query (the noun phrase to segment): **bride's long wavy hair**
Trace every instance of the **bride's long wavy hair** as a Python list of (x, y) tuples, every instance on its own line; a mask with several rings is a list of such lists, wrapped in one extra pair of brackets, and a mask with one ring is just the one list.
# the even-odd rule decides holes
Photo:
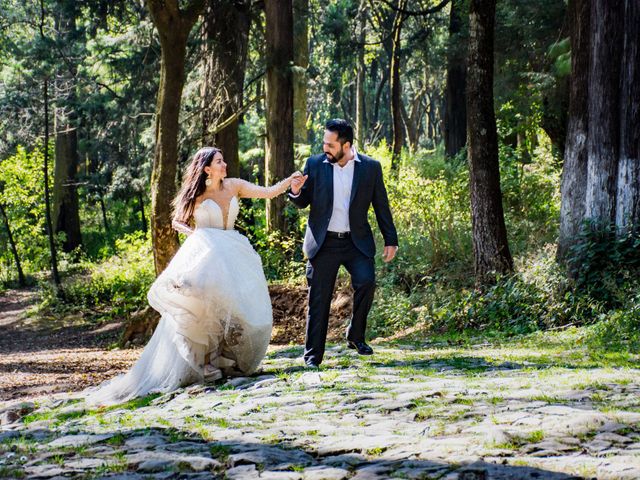
[(220, 149), (213, 147), (203, 147), (195, 153), (191, 162), (185, 170), (183, 177), (182, 185), (179, 192), (173, 201), (173, 216), (174, 220), (184, 223), (188, 223), (194, 211), (195, 199), (205, 191), (206, 187), (205, 183), (207, 176), (204, 168), (212, 163), (214, 157), (217, 153), (221, 153)]

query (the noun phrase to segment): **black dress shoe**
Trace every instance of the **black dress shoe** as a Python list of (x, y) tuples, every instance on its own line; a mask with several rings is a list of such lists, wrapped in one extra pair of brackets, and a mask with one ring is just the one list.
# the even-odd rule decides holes
[(348, 341), (348, 348), (357, 350), (358, 354), (363, 355), (372, 355), (373, 353), (373, 349), (363, 341), (355, 341), (357, 342)]
[(308, 369), (318, 369), (320, 368), (319, 363), (311, 359), (307, 359), (309, 360), (305, 360), (305, 364)]

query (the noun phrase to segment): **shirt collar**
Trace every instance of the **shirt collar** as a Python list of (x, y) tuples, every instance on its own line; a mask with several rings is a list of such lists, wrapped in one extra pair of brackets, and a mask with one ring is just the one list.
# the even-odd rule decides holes
[[(352, 160), (357, 162), (361, 162), (360, 158), (359, 158), (357, 150), (355, 146), (352, 146), (351, 149), (353, 154), (353, 158)], [(324, 159), (323, 163), (331, 163), (325, 157), (325, 161)]]

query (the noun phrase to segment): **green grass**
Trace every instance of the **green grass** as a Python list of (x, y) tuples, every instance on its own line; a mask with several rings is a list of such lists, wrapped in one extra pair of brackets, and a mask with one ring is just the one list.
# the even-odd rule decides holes
[(524, 439), (525, 444), (526, 443), (536, 443), (540, 442), (545, 438), (545, 434), (543, 430), (537, 430), (530, 432)]
[(231, 453), (231, 449), (229, 446), (221, 444), (214, 444), (209, 446), (209, 451), (212, 457), (224, 463), (227, 459)]

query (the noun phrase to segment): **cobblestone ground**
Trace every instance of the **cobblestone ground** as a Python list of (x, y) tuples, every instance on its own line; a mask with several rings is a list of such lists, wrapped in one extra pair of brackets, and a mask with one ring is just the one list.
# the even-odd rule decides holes
[(303, 370), (299, 347), (273, 350), (257, 376), (230, 380), (216, 385), (197, 385), (166, 395), (149, 397), (108, 409), (87, 410), (75, 394), (47, 396), (33, 402), (8, 401), (0, 406), (0, 478), (104, 478), (349, 479), (578, 479), (640, 479), (640, 380), (637, 355), (598, 353), (568, 342), (560, 344), (454, 347), (412, 344), (375, 345), (376, 355), (362, 358), (341, 345), (331, 347), (320, 371)]

